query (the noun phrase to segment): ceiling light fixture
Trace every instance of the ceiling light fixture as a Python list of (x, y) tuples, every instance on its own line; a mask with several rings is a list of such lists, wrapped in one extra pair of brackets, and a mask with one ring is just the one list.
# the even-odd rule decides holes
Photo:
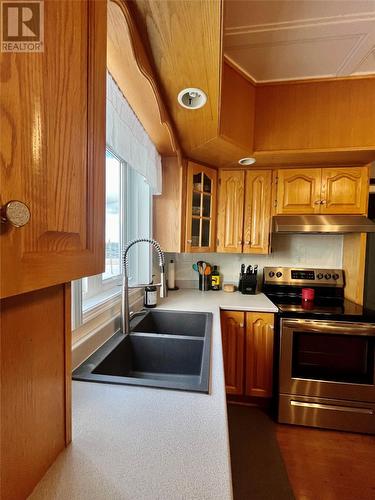
[(246, 157), (241, 159), (237, 162), (241, 165), (251, 165), (255, 163), (256, 161), (256, 159), (252, 157)]
[(198, 88), (187, 88), (180, 91), (178, 95), (178, 101), (181, 106), (187, 109), (198, 109), (202, 107), (206, 104), (207, 100), (207, 96), (204, 91)]

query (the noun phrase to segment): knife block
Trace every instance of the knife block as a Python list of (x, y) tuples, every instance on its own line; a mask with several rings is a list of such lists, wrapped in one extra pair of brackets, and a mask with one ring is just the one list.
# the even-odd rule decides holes
[(256, 273), (251, 275), (245, 275), (242, 277), (240, 277), (239, 284), (239, 291), (243, 294), (249, 294), (251, 295), (256, 294), (257, 284), (257, 277)]

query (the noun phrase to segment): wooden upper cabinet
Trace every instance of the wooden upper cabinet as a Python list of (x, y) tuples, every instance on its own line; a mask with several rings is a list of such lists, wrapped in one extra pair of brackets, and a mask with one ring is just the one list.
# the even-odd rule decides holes
[(224, 170), (220, 172), (219, 183), (218, 206), (217, 248), (217, 252), (242, 253), (243, 237), (243, 220), (244, 198), (245, 176), (245, 171), (241, 170), (235, 171), (226, 171)]
[(220, 174), (219, 186), (218, 209), (217, 251), (231, 253), (252, 253), (265, 254), (269, 253), (269, 239), (271, 208), (271, 198), (272, 172), (267, 170), (251, 171), (240, 170), (230, 171), (222, 170)]
[(343, 214), (366, 214), (367, 212), (369, 175), (367, 167), (357, 167), (353, 168), (330, 168), (322, 169), (322, 200), (321, 213), (334, 214), (340, 213)]
[(215, 246), (216, 210), (217, 170), (192, 162), (188, 162), (187, 175), (187, 192), (186, 215), (186, 252), (214, 252)]
[(367, 209), (369, 174), (368, 166), (358, 167), (295, 169), (278, 170), (277, 201), (276, 214), (311, 214), (315, 213), (338, 214), (367, 214)]
[(221, 311), (221, 321), (222, 341), (226, 391), (229, 394), (239, 395), (243, 394), (244, 386), (244, 360), (245, 338), (245, 313), (237, 311)]
[(313, 169), (284, 169), (278, 171), (277, 200), (277, 214), (310, 214), (319, 213), (320, 209), (321, 173), (321, 169), (311, 168)]
[(11, 200), (19, 200), (29, 207), (31, 214), (30, 223), (18, 229), (7, 224), (1, 224), (1, 297), (7, 297), (102, 272), (104, 268), (104, 218), (105, 118), (106, 56), (106, 1), (83, 1), (76, 2), (44, 1), (45, 15), (44, 52), (35, 54), (3, 53), (1, 57), (0, 119), (1, 123), (1, 184), (0, 202), (2, 206)]
[(273, 357), (274, 335), (274, 315), (271, 313), (264, 313), (252, 312), (246, 314), (246, 371), (245, 394), (249, 396), (268, 397), (272, 397), (273, 375)]
[(246, 171), (245, 197), (244, 218), (244, 230), (243, 253), (249, 253), (265, 254), (269, 253), (270, 226), (271, 216), (271, 199), (272, 171), (261, 170), (259, 171)]

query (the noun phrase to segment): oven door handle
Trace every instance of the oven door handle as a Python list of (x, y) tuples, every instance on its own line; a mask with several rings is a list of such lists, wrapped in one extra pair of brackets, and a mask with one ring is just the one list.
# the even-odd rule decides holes
[(290, 319), (282, 318), (282, 328), (289, 328), (295, 330), (302, 330), (305, 332), (324, 333), (335, 334), (343, 334), (361, 336), (375, 336), (375, 324), (371, 323), (356, 323), (336, 321), (309, 320), (295, 319)]

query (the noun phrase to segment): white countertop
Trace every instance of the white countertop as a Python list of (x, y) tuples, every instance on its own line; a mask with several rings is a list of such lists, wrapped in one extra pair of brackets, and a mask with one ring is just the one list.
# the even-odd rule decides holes
[(261, 293), (254, 296), (218, 291), (200, 292), (196, 290), (172, 291), (159, 307), (165, 309), (213, 312), (213, 322), (210, 391), (209, 395), (170, 390), (83, 382), (73, 382), (73, 444), (61, 453), (29, 498), (33, 499), (90, 500), (179, 500), (228, 500), (232, 499), (231, 474), (219, 309), (271, 312), (277, 312), (277, 308)]

